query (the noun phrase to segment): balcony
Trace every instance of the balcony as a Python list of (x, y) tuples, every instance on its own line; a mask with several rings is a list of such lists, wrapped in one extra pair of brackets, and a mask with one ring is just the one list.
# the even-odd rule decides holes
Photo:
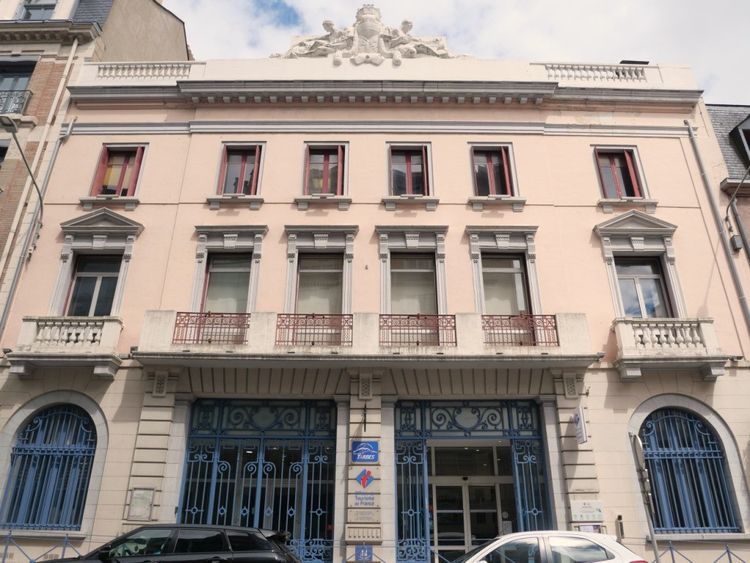
[(618, 349), (615, 363), (623, 380), (631, 380), (639, 378), (642, 374), (642, 370), (673, 369), (697, 370), (705, 380), (713, 380), (724, 373), (724, 365), (729, 358), (721, 352), (718, 345), (712, 319), (646, 319), (618, 318), (614, 320), (612, 328), (615, 333)]
[(456, 329), (456, 317), (452, 315), (391, 315), (380, 315), (379, 323), (380, 327), (380, 345), (386, 347), (457, 346)]
[(276, 333), (276, 346), (321, 346), (328, 347), (351, 346), (353, 337), (353, 316), (349, 314), (278, 314), (277, 318)]
[(178, 344), (244, 344), (247, 340), (247, 330), (249, 326), (250, 314), (244, 313), (177, 312), (175, 320), (173, 335), (173, 343)]
[(117, 350), (122, 324), (120, 318), (110, 317), (24, 317), (16, 349), (7, 355), (10, 365), (10, 372), (21, 377), (31, 375), (36, 367), (92, 367), (95, 376), (112, 379), (121, 363)]
[(485, 344), (496, 346), (559, 346), (556, 318), (554, 315), (482, 315), (482, 326)]
[(0, 90), (0, 113), (5, 114), (23, 114), (27, 103), (31, 95), (31, 90)]

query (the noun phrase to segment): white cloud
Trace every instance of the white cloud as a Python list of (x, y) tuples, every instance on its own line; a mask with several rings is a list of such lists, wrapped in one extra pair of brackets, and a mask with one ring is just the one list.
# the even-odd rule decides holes
[[(618, 62), (622, 59), (648, 60), (654, 62), (687, 64), (694, 69), (700, 87), (706, 90), (706, 100), (715, 103), (750, 103), (750, 74), (747, 70), (750, 59), (750, 42), (747, 38), (747, 25), (750, 20), (750, 3), (746, 0), (622, 0), (616, 3), (597, 0), (570, 0), (566, 2), (546, 0), (381, 0), (377, 4), (387, 25), (396, 25), (405, 18), (414, 21), (414, 35), (447, 35), (450, 50), (482, 58), (503, 58), (534, 61)], [(164, 4), (186, 22), (189, 42), (197, 59), (226, 58), (255, 58), (286, 50), (293, 35), (319, 33), (323, 19), (330, 18), (340, 26), (349, 26), (360, 3), (343, 0), (285, 0), (300, 16), (300, 26), (284, 27), (274, 23), (273, 14), (257, 9), (253, 0), (165, 0)]]

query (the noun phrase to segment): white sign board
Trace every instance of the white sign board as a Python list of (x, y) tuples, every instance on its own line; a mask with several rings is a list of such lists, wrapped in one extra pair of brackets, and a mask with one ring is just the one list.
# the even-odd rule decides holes
[(603, 522), (603, 503), (598, 500), (571, 500), (571, 520), (574, 522)]
[(576, 438), (578, 444), (585, 444), (588, 440), (588, 435), (583, 406), (579, 405), (575, 412), (573, 416), (574, 424), (575, 424)]

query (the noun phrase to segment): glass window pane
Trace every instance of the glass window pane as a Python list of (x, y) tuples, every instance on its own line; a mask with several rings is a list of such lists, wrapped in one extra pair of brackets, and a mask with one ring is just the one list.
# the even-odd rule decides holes
[(92, 302), (97, 280), (96, 277), (80, 277), (75, 280), (68, 311), (68, 316), (88, 316), (90, 311)]
[(249, 272), (223, 272), (219, 271), (209, 273), (208, 285), (205, 298), (203, 310), (207, 312), (222, 313), (245, 313), (247, 309), (247, 301), (249, 282)]
[(486, 153), (474, 153), (474, 169), (477, 194), (479, 196), (486, 196), (490, 194), (489, 181), (489, 175), (487, 165)]
[(410, 155), (411, 159), (411, 194), (424, 195), (426, 190), (425, 189), (424, 172), (421, 153), (413, 153)]
[(462, 512), (437, 512), (437, 540), (439, 545), (447, 546), (450, 545), (464, 545), (465, 541), (464, 526), (464, 518)]
[(463, 496), (462, 487), (454, 486), (436, 486), (436, 493), (435, 498), (436, 506), (436, 510), (441, 511), (463, 511)]
[(646, 315), (648, 317), (665, 317), (669, 316), (660, 281), (659, 279), (640, 279), (640, 283)]
[(618, 198), (617, 187), (616, 188), (615, 178), (612, 173), (612, 167), (610, 162), (610, 158), (606, 155), (600, 155), (598, 159), (600, 173), (603, 186), (604, 197), (609, 198)]
[(251, 264), (252, 256), (249, 254), (238, 254), (234, 255), (215, 255), (210, 258), (209, 271), (214, 272), (222, 271), (225, 272), (241, 272), (245, 271), (249, 272), (251, 268)]
[(118, 255), (79, 255), (76, 260), (76, 273), (119, 273), (122, 257)]
[(643, 259), (639, 261), (631, 261), (618, 258), (616, 262), (616, 270), (618, 274), (631, 276), (642, 275), (661, 276), (661, 270), (657, 261), (653, 260)]
[(298, 260), (299, 271), (305, 271), (309, 270), (318, 271), (342, 271), (343, 265), (343, 255), (338, 255), (324, 254), (320, 255), (300, 254)]
[(327, 193), (332, 194), (336, 194), (338, 189), (338, 181), (339, 167), (337, 163), (337, 156), (332, 154), (331, 161), (329, 167), (329, 176), (327, 189)]
[(393, 195), (404, 195), (407, 191), (407, 183), (406, 174), (407, 170), (406, 163), (406, 157), (404, 153), (399, 153), (393, 152), (391, 156), (392, 178), (392, 191)]
[(495, 190), (496, 195), (510, 195), (510, 191), (509, 186), (506, 185), (506, 177), (504, 163), (501, 152), (495, 152), (491, 158)]
[(309, 271), (299, 273), (297, 312), (304, 314), (340, 314), (342, 301), (342, 277), (340, 272), (315, 272)]
[(95, 316), (108, 316), (111, 312), (114, 295), (117, 284), (117, 277), (107, 276), (108, 277), (101, 277), (99, 289), (93, 314)]
[(636, 289), (635, 280), (631, 279), (619, 279), (618, 282), (625, 316), (639, 318), (643, 316), (641, 310)]
[(150, 555), (159, 555), (165, 552), (171, 533), (171, 529), (157, 529), (149, 528), (135, 533), (115, 543), (109, 553), (110, 559), (114, 559), (124, 557)]
[(440, 447), (435, 449), (435, 475), (469, 476), (472, 475), (494, 475), (493, 453), (492, 448), (482, 447)]
[(223, 534), (220, 530), (180, 529), (178, 533), (178, 539), (175, 545), (174, 553), (206, 553), (227, 551), (226, 550)]
[(391, 276), (391, 306), (393, 314), (437, 314), (437, 298), (434, 272), (424, 272), (392, 271)]
[[(471, 539), (473, 545), (480, 545), (497, 537), (499, 533), (498, 524), (498, 515), (496, 510), (491, 511), (475, 512), (470, 513), (471, 532), (472, 536)], [(491, 489), (494, 491), (494, 487)]]
[(425, 271), (435, 271), (435, 264), (434, 255), (430, 254), (407, 254), (397, 253), (391, 255), (391, 270), (398, 270)]
[(233, 552), (252, 551), (265, 551), (272, 550), (270, 543), (266, 539), (255, 533), (247, 533), (238, 531), (228, 530), (226, 532), (231, 548)]
[(242, 193), (245, 195), (251, 195), (252, 191), (253, 179), (255, 171), (255, 151), (248, 151), (246, 154), (245, 168), (242, 185)]
[(117, 188), (122, 185), (120, 181), (123, 169), (129, 159), (128, 155), (124, 153), (114, 152), (110, 152), (109, 155), (101, 191), (102, 195), (120, 195)]
[(488, 563), (541, 563), (538, 540), (533, 538), (525, 538), (511, 541), (504, 544), (493, 551), (484, 558)]
[(240, 188), (239, 184), (243, 157), (243, 153), (236, 151), (227, 151), (227, 157), (226, 172), (223, 193), (228, 194), (236, 194), (240, 193)]
[(595, 543), (583, 538), (549, 536), (549, 541), (554, 563), (591, 563), (605, 561), (613, 557), (602, 547)]
[(485, 310), (487, 314), (500, 315), (516, 315), (522, 312), (528, 312), (525, 297), (524, 279), (521, 274), (491, 272), (485, 271), (483, 275)]

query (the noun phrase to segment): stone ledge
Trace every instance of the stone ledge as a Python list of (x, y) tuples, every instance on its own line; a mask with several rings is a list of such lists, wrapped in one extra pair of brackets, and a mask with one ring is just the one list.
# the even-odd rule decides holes
[(655, 214), (658, 201), (654, 199), (638, 198), (601, 198), (597, 203), (604, 213), (612, 214), (616, 208), (642, 208), (646, 213)]
[(521, 212), (526, 204), (526, 199), (514, 196), (496, 195), (491, 195), (489, 196), (474, 196), (469, 198), (468, 201), (474, 211), (482, 211), (486, 207), (499, 207), (510, 206), (513, 212)]
[(89, 211), (96, 207), (106, 206), (111, 207), (122, 207), (127, 211), (132, 211), (139, 205), (140, 201), (137, 197), (123, 197), (112, 195), (106, 195), (104, 196), (98, 196), (82, 197), (79, 199), (80, 203), (84, 210)]
[(306, 210), (311, 206), (318, 206), (337, 205), (339, 210), (348, 210), (353, 200), (350, 197), (321, 194), (316, 195), (311, 195), (296, 197), (294, 201), (297, 206), (298, 210)]
[(232, 194), (227, 194), (223, 195), (213, 196), (207, 198), (206, 200), (211, 210), (218, 210), (223, 206), (228, 207), (243, 206), (248, 205), (251, 210), (258, 210), (264, 202), (264, 198), (256, 195)]
[(439, 202), (439, 198), (429, 196), (415, 195), (402, 195), (398, 196), (387, 196), (381, 199), (387, 211), (395, 211), (398, 207), (411, 206), (418, 206), (423, 205), (427, 211), (435, 211)]

